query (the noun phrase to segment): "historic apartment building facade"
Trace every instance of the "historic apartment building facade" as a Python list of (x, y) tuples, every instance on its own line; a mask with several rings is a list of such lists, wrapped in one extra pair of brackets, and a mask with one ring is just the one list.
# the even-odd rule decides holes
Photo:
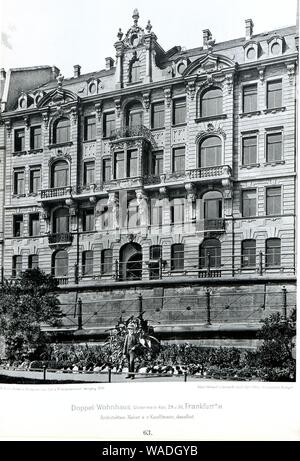
[(298, 46), (295, 26), (255, 35), (252, 21), (247, 19), (245, 37), (217, 44), (209, 30), (203, 30), (203, 46), (189, 50), (176, 46), (166, 52), (159, 44), (149, 21), (144, 29), (138, 24), (139, 14), (135, 9), (132, 25), (126, 34), (119, 30), (115, 44), (116, 60), (106, 57), (106, 69), (83, 75), (79, 65), (74, 66), (74, 76), (65, 80), (56, 67), (39, 67), (1, 71), (1, 80), (5, 82), (2, 100), (1, 127), (1, 194), (2, 206), (1, 250), (3, 277), (14, 278), (23, 270), (37, 266), (58, 278), (65, 317), (59, 332), (66, 339), (102, 339), (119, 319), (143, 311), (161, 338), (204, 339), (209, 342), (227, 338), (231, 342), (254, 339), (261, 318), (276, 310), (287, 311), (295, 306), (296, 226), (296, 85)]

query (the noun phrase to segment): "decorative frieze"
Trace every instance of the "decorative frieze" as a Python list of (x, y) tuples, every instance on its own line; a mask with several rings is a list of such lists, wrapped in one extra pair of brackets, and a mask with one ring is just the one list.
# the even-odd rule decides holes
[(184, 127), (182, 128), (176, 128), (172, 129), (172, 143), (174, 144), (181, 143), (185, 143), (186, 139), (186, 128)]

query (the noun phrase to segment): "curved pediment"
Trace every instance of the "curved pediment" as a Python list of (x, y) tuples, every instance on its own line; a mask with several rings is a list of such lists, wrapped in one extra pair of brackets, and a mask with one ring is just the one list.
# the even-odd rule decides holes
[(184, 72), (183, 75), (186, 77), (195, 74), (205, 74), (218, 71), (224, 70), (235, 67), (236, 63), (228, 57), (218, 54), (207, 53), (206, 55), (199, 58), (190, 64)]
[(38, 102), (37, 107), (40, 108), (44, 107), (61, 105), (66, 104), (72, 102), (77, 102), (79, 98), (76, 94), (69, 90), (59, 87), (54, 90), (48, 93)]

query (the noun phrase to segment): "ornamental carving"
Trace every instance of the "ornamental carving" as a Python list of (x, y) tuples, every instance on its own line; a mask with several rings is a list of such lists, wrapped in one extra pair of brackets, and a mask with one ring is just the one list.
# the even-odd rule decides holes
[(148, 93), (144, 93), (143, 96), (144, 108), (145, 106), (146, 111), (148, 111), (150, 106), (150, 92), (146, 92)]
[(195, 81), (191, 81), (193, 82), (188, 82), (187, 86), (186, 84), (187, 93), (190, 99), (193, 100), (195, 96)]
[(208, 135), (213, 135), (222, 136), (225, 141), (226, 137), (226, 134), (222, 127), (220, 126), (214, 126), (214, 124), (208, 122), (207, 129), (202, 131), (197, 134), (195, 141), (197, 143), (199, 143), (203, 137), (205, 137)]
[(295, 64), (288, 64), (287, 67), (287, 71), (290, 84), (293, 84), (294, 80), (295, 72)]
[(115, 99), (115, 100), (116, 114), (118, 118), (120, 117), (121, 109), (121, 99), (119, 98), (117, 99)]
[(100, 122), (102, 114), (102, 102), (95, 104), (95, 109), (97, 117), (97, 120)]

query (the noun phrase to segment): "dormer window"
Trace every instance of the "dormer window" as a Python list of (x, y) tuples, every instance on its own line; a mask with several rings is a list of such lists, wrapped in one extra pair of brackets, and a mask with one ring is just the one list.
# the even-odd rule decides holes
[(277, 56), (282, 55), (283, 51), (283, 38), (280, 36), (276, 35), (272, 37), (271, 37), (268, 42), (269, 48), (269, 54), (275, 56)]
[(259, 46), (255, 41), (251, 40), (249, 42), (244, 45), (245, 57), (245, 61), (253, 61), (259, 58)]

